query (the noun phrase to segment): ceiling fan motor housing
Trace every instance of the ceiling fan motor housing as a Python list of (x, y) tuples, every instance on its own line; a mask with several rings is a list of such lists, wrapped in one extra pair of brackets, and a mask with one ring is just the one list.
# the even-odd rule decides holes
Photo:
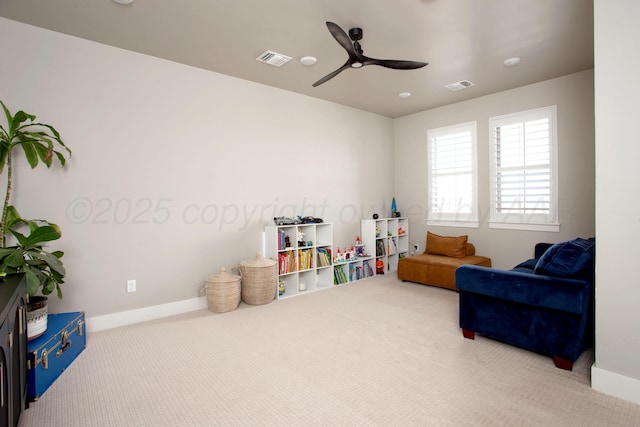
[(351, 28), (349, 31), (349, 37), (355, 42), (361, 40), (363, 36), (363, 31), (361, 28), (355, 27), (357, 28)]

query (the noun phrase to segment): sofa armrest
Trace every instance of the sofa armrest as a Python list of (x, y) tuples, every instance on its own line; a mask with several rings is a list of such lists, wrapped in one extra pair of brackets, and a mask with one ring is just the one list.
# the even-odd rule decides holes
[(471, 243), (468, 242), (466, 245), (465, 250), (465, 256), (474, 256), (476, 253), (475, 246)]
[(589, 304), (591, 293), (591, 284), (585, 281), (546, 276), (534, 274), (483, 267), (472, 265), (462, 265), (456, 269), (456, 286), (460, 292), (467, 292), (544, 308), (578, 314), (586, 312), (585, 308)]
[(535, 259), (539, 259), (544, 253), (548, 249), (552, 246), (553, 246), (553, 243), (539, 243), (535, 245), (534, 256)]

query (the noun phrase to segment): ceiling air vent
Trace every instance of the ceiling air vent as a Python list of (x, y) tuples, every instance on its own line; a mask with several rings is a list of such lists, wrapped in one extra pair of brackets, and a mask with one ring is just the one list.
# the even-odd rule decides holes
[(475, 86), (473, 85), (475, 84), (467, 80), (463, 80), (461, 81), (446, 85), (445, 87), (450, 90), (455, 92), (460, 90), (465, 89), (471, 86)]
[(256, 60), (275, 66), (280, 67), (290, 61), (291, 57), (267, 50), (259, 56)]

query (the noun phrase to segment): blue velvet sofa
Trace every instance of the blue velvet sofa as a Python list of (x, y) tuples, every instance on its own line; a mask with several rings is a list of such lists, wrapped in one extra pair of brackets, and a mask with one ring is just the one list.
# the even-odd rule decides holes
[(472, 265), (462, 265), (456, 271), (456, 286), (459, 292), (460, 325), (465, 338), (474, 339), (475, 333), (552, 357), (557, 368), (570, 370), (584, 349), (592, 345), (593, 329), (594, 255), (595, 239), (578, 239), (555, 244), (539, 243), (534, 250), (535, 258), (526, 261), (509, 270), (502, 270)]

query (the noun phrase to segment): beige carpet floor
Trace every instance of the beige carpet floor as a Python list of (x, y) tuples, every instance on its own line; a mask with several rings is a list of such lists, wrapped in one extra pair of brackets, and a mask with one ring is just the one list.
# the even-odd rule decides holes
[(40, 399), (21, 415), (20, 426), (393, 426), (640, 426), (640, 406), (594, 391), (590, 387), (591, 350), (584, 353), (570, 372), (557, 369), (549, 358), (481, 337), (471, 340), (464, 339), (458, 327), (457, 292), (399, 281), (391, 274), (259, 306), (240, 305), (237, 310), (219, 315), (206, 310), (89, 334), (87, 348)]

